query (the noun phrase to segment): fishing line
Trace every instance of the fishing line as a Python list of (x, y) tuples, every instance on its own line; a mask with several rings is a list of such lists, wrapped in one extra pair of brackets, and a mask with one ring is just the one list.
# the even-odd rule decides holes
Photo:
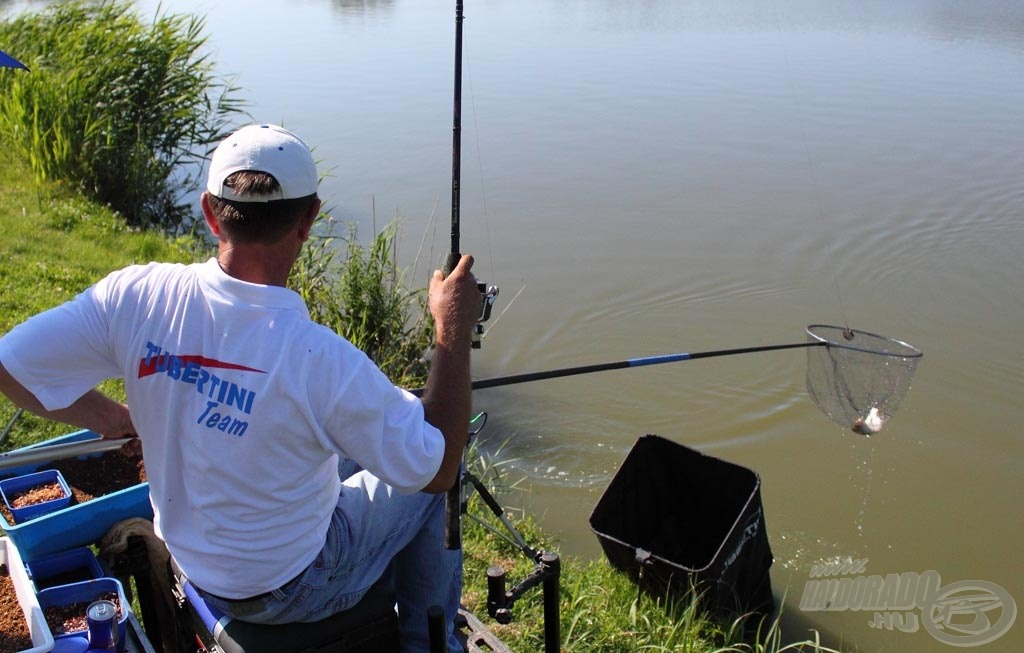
[[(818, 224), (824, 224), (825, 220), (824, 204), (822, 198), (822, 188), (810, 149), (806, 120), (797, 120), (794, 124), (800, 132), (800, 144), (807, 170), (807, 175), (811, 185), (811, 196), (817, 211)], [(836, 269), (836, 263), (833, 239), (830, 235), (826, 239), (827, 257), (835, 295), (844, 326), (850, 332), (848, 315), (846, 311)], [(788, 74), (784, 76), (794, 106), (797, 106), (800, 100), (792, 76)], [(789, 71), (795, 69), (784, 39), (780, 37), (780, 44), (784, 60)], [(780, 33), (778, 19), (776, 33)]]
[(475, 102), (475, 93), (471, 65), (470, 70), (466, 71), (468, 76), (468, 87), (473, 116), (474, 133), (480, 186), (483, 224), (485, 229), (487, 244), (487, 251), (490, 268), (490, 279), (496, 279), (491, 231), (489, 221), (489, 213), (485, 183), (485, 175), (481, 152), (478, 122), (478, 114)]

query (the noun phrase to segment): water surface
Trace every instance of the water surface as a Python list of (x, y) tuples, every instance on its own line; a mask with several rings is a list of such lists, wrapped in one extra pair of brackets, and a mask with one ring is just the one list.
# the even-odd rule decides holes
[[(799, 350), (688, 362), (481, 391), (474, 401), (491, 415), (483, 443), (529, 480), (529, 493), (501, 498), (532, 512), (558, 537), (564, 554), (602, 555), (586, 518), (638, 435), (652, 432), (758, 471), (776, 564), (772, 576), (795, 638), (809, 626), (866, 651), (945, 651), (932, 635), (870, 628), (871, 612), (803, 612), (798, 604), (814, 563), (835, 558), (867, 559), (867, 574), (937, 571), (944, 581), (988, 580), (1024, 603), (1024, 569), (1017, 551), (1022, 533), (1018, 495), (1024, 470), (1021, 325), (1024, 321), (1024, 4), (1007, 1), (909, 0), (905, 2), (709, 1), (496, 0), (466, 3), (462, 247), (478, 257), (478, 277), (501, 286), (496, 320), (474, 360), (474, 376), (485, 377), (667, 353), (803, 341), (805, 324), (838, 323), (906, 340), (926, 353), (901, 409), (883, 432), (867, 440), (826, 420), (804, 390), (805, 355)], [(398, 215), (404, 224), (403, 260), (412, 262), (426, 234), (418, 273), (424, 279), (445, 253), (449, 204), (454, 3), (429, 0), (217, 3), (195, 0), (175, 3), (174, 9), (204, 12), (218, 67), (246, 89), (253, 117), (285, 123), (311, 141), (329, 174), (321, 189), (335, 216), (358, 221), (364, 233)], [(1024, 641), (1019, 623), (984, 650), (1019, 650)], [(151, 15), (157, 3), (139, 0), (140, 10)]]

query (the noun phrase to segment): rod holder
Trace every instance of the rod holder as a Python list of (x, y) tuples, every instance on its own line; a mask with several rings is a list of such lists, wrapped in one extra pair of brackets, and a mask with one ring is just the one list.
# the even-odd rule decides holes
[(508, 624), (513, 620), (512, 605), (528, 591), (538, 585), (542, 585), (543, 599), (545, 653), (560, 653), (560, 616), (559, 612), (561, 560), (556, 553), (544, 552), (539, 555), (534, 570), (521, 582), (510, 589), (506, 589), (506, 572), (501, 566), (495, 565), (487, 569), (488, 594), (487, 603), (488, 614), (500, 624)]

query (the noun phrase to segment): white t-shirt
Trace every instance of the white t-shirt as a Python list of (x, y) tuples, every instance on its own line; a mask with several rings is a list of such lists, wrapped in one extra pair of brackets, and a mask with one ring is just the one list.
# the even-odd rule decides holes
[(142, 442), (157, 530), (185, 573), (206, 591), (229, 598), (242, 598), (275, 589), (299, 574), (319, 553), (339, 495), (338, 456), (352, 459), (402, 493), (417, 492), (437, 474), (445, 446), (441, 433), (425, 421), (420, 400), (393, 385), (361, 351), (328, 329), (312, 322), (300, 296), (289, 289), (248, 283), (229, 277), (213, 259), (200, 265), (150, 264), (116, 271), (68, 303), (31, 318), (0, 339), (0, 363), (49, 410), (66, 407), (105, 378), (124, 377), (129, 408)]

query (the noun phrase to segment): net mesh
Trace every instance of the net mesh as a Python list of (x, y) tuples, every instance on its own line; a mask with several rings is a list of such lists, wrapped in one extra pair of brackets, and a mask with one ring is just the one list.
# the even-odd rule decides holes
[(808, 358), (806, 381), (808, 393), (820, 409), (835, 423), (865, 435), (877, 433), (894, 414), (910, 385), (912, 377), (923, 354), (920, 350), (906, 343), (867, 332), (837, 326), (811, 325), (806, 328), (809, 343), (819, 345), (807, 348)]

